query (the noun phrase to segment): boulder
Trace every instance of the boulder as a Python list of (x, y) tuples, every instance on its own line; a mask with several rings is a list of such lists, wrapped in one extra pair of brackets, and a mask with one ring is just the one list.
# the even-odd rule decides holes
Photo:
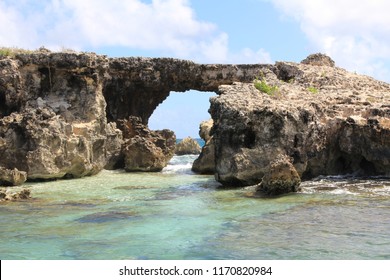
[(279, 155), (278, 158), (271, 162), (267, 169), (267, 171), (262, 179), (262, 181), (258, 187), (257, 186), (257, 191), (265, 195), (270, 196), (274, 196), (288, 193), (293, 192), (297, 192), (300, 188), (301, 179), (298, 173), (294, 167), (292, 163), (292, 159), (287, 156), (283, 155)]
[(0, 167), (0, 185), (16, 186), (21, 185), (27, 180), (27, 173), (23, 171), (19, 171), (19, 170), (15, 168), (11, 170)]
[(146, 171), (155, 172), (160, 171), (167, 165), (169, 161), (174, 155), (176, 138), (174, 132), (169, 130), (159, 130), (155, 131), (149, 130), (146, 126), (142, 124), (141, 118), (132, 116), (125, 120), (118, 121), (118, 125), (123, 132), (125, 140), (122, 146), (122, 151), (124, 163), (124, 169), (129, 172), (140, 171)]
[(306, 64), (314, 66), (326, 66), (333, 67), (335, 66), (335, 62), (328, 56), (324, 54), (320, 53), (315, 53), (317, 54), (312, 54), (308, 56), (308, 57), (301, 61), (302, 64)]
[(9, 189), (1, 188), (0, 191), (0, 201), (13, 201), (30, 199), (31, 197), (31, 192), (30, 190), (25, 188), (17, 190), (14, 190), (10, 191)]
[(190, 137), (186, 137), (178, 143), (176, 144), (175, 153), (175, 154), (179, 155), (194, 154), (192, 155), (200, 154), (201, 150), (201, 148), (198, 142), (194, 139)]
[(205, 144), (202, 148), (201, 152), (198, 158), (194, 162), (192, 167), (192, 171), (202, 174), (214, 174), (215, 170), (215, 156), (214, 151), (215, 147), (213, 139), (211, 135), (211, 130), (213, 126), (213, 120), (211, 119), (200, 124), (200, 129), (199, 134), (201, 138), (205, 140)]

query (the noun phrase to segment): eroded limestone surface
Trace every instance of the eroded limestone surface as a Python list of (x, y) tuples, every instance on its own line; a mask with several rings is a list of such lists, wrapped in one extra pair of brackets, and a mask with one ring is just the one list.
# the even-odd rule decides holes
[(321, 175), (349, 174), (362, 175), (390, 175), (390, 85), (368, 77), (348, 72), (331, 64), (329, 59), (323, 59), (327, 63), (321, 64), (322, 55), (319, 60), (312, 57), (301, 64), (277, 62), (273, 71), (265, 70), (262, 75), (267, 85), (278, 87), (275, 91), (267, 94), (256, 89), (253, 83), (238, 83), (219, 87), (219, 96), (211, 98), (211, 107), (210, 112), (214, 121), (213, 133), (216, 161), (216, 179), (226, 185), (252, 185), (260, 183), (273, 160), (284, 155), (292, 158), (292, 164), (302, 179), (308, 179)]

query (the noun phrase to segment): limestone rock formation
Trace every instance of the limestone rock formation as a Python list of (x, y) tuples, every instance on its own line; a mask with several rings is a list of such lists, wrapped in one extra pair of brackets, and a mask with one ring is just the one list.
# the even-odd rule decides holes
[(120, 149), (122, 136), (120, 131), (116, 129), (114, 124), (107, 123), (105, 112), (106, 104), (103, 93), (104, 71), (108, 68), (104, 58), (93, 54), (83, 55), (60, 53), (37, 52), (30, 54), (20, 54), (13, 58), (0, 58), (1, 75), (0, 80), (0, 166), (9, 169), (17, 168), (18, 170), (27, 172), (28, 179), (50, 179), (68, 177), (79, 177), (95, 174), (102, 170), (111, 157)]
[(274, 196), (286, 193), (297, 192), (300, 188), (301, 179), (291, 162), (291, 158), (281, 154), (278, 158), (272, 161), (269, 165), (265, 174), (262, 179), (262, 180), (257, 189), (260, 192), (268, 196)]
[(27, 180), (27, 176), (26, 172), (23, 171), (19, 171), (19, 170), (15, 168), (12, 170), (6, 169), (2, 167), (0, 167), (0, 185), (15, 186), (21, 185)]
[(199, 136), (205, 141), (205, 145), (202, 148), (202, 150), (198, 158), (194, 162), (192, 167), (192, 171), (202, 174), (214, 174), (215, 170), (215, 157), (214, 153), (215, 147), (213, 139), (211, 135), (211, 130), (213, 126), (213, 120), (211, 119), (200, 124)]
[(125, 141), (122, 147), (122, 152), (124, 159), (124, 166), (125, 170), (130, 172), (135, 171), (161, 171), (168, 163), (174, 154), (176, 139), (174, 132), (169, 130), (153, 131), (150, 130), (144, 125), (139, 117), (130, 117), (126, 120), (122, 120), (118, 121), (118, 125), (122, 130)]
[(308, 56), (308, 57), (301, 61), (302, 64), (306, 64), (314, 66), (326, 66), (333, 67), (335, 66), (335, 62), (328, 56), (324, 54), (320, 53), (315, 53), (317, 54), (312, 54)]
[(0, 167), (11, 170), (15, 168), (27, 173), (27, 179), (34, 180), (79, 177), (96, 174), (103, 168), (112, 169), (123, 166), (124, 156), (122, 152), (126, 151), (127, 170), (138, 169), (137, 164), (130, 164), (131, 152), (134, 157), (139, 156), (131, 147), (142, 147), (150, 154), (149, 163), (141, 164), (144, 170), (159, 170), (167, 157), (166, 152), (156, 153), (156, 163), (151, 163), (154, 152), (149, 152), (153, 145), (164, 151), (164, 142), (170, 142), (173, 133), (165, 131), (152, 142), (135, 138), (128, 142), (127, 149), (123, 149), (122, 131), (116, 128), (117, 121), (132, 116), (140, 117), (143, 124), (147, 124), (149, 118), (157, 106), (164, 101), (171, 91), (186, 91), (190, 89), (209, 91), (217, 90), (218, 86), (236, 81), (250, 81), (257, 72), (268, 65), (215, 65), (197, 64), (191, 61), (163, 58), (109, 58), (91, 53), (80, 53), (68, 52), (56, 53), (43, 48), (33, 52), (16, 52), (11, 56), (0, 56)]
[(239, 186), (254, 185), (261, 182), (272, 161), (283, 154), (293, 159), (292, 164), (302, 179), (308, 179), (321, 175), (347, 174), (364, 175), (390, 175), (390, 84), (377, 81), (369, 77), (351, 73), (327, 63), (319, 65), (315, 64), (278, 62), (273, 69), (264, 69), (263, 74), (264, 80), (270, 87), (274, 87), (275, 91), (266, 93), (257, 90), (252, 83), (238, 83), (220, 86), (219, 96), (211, 98), (210, 112), (214, 121), (213, 136), (215, 143), (216, 169), (216, 179), (226, 185)]
[[(37, 52), (0, 56), (0, 167), (6, 170), (17, 170), (27, 173), (27, 180), (33, 180), (78, 177), (95, 174), (104, 168), (117, 168), (125, 166), (127, 170), (156, 171), (162, 168), (174, 151), (175, 144), (173, 132), (168, 131), (154, 132), (148, 131), (146, 125), (155, 108), (173, 91), (184, 92), (191, 89), (203, 91), (215, 91), (220, 95), (212, 98), (210, 112), (214, 121), (211, 142), (214, 146), (216, 179), (226, 185), (242, 186), (259, 184), (273, 160), (283, 154), (294, 159), (292, 163), (302, 180), (320, 175), (353, 173), (364, 175), (390, 175), (390, 116), (389, 84), (380, 82), (368, 77), (348, 72), (336, 66), (331, 58), (321, 54), (312, 55), (300, 63), (277, 62), (273, 65), (237, 65), (197, 64), (191, 61), (163, 58), (109, 58), (91, 53), (55, 53), (42, 49)], [(138, 123), (145, 124), (134, 135), (122, 125), (120, 120), (128, 120), (130, 116), (140, 117)], [(252, 83), (255, 76), (262, 78), (264, 93), (257, 90)]]
[(201, 150), (201, 148), (198, 142), (194, 139), (190, 137), (187, 137), (183, 139), (177, 144), (176, 145), (175, 154), (180, 155), (192, 154), (195, 155), (200, 154)]
[(8, 188), (1, 188), (0, 191), (0, 201), (10, 201), (23, 200), (30, 199), (31, 197), (31, 192), (30, 190), (25, 188), (17, 190), (11, 190)]

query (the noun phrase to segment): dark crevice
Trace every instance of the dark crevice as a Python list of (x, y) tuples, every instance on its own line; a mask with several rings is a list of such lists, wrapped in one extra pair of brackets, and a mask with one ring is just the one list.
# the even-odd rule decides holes
[(8, 109), (6, 103), (6, 99), (5, 94), (0, 88), (0, 117), (3, 117), (8, 115), (9, 114)]

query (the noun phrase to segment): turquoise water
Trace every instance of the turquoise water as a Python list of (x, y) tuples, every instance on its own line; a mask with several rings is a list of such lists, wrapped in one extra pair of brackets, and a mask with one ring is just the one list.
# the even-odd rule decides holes
[(303, 184), (303, 192), (272, 199), (256, 197), (252, 189), (224, 189), (210, 176), (195, 175), (190, 171), (191, 163), (196, 156), (175, 156), (168, 167), (159, 173), (125, 173), (121, 171), (104, 171), (96, 176), (79, 179), (29, 184), (33, 198), (27, 202), (0, 202), (1, 229), (0, 259), (216, 259), (390, 259), (390, 180), (356, 180), (344, 178), (324, 178)]

